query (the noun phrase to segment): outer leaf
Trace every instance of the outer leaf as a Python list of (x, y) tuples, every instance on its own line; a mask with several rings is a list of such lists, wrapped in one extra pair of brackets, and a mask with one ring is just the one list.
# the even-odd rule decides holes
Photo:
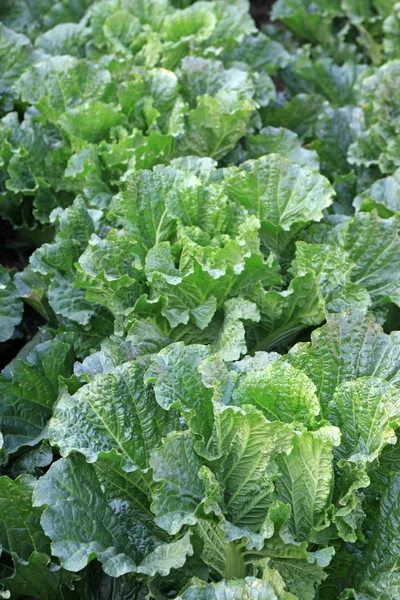
[(253, 105), (247, 100), (239, 100), (236, 93), (221, 92), (215, 97), (205, 95), (197, 99), (198, 106), (188, 113), (187, 132), (177, 148), (180, 155), (189, 155), (208, 156), (216, 160), (220, 159), (233, 149), (237, 142), (245, 133), (247, 123), (254, 109)]
[(369, 76), (363, 78), (360, 85), (359, 100), (364, 107), (370, 127), (365, 136), (361, 136), (349, 149), (349, 157), (351, 163), (364, 165), (378, 164), (382, 172), (392, 173), (399, 166), (397, 142), (399, 127), (398, 117), (399, 101), (397, 92), (400, 78), (400, 59), (387, 62)]
[(0, 530), (0, 541), (2, 545), (10, 554), (14, 554), (17, 560), (21, 559), (27, 562), (32, 552), (50, 554), (49, 540), (43, 532), (40, 523), (40, 518), (43, 511), (41, 509), (32, 507), (32, 495), (37, 479), (28, 475), (22, 475), (14, 481), (5, 476), (0, 477), (0, 507), (1, 511)]
[(261, 549), (263, 542), (263, 533), (256, 535), (264, 524), (268, 510), (272, 502), (271, 495), (273, 488), (272, 478), (276, 471), (274, 460), (279, 453), (289, 451), (293, 434), (291, 428), (280, 422), (269, 423), (260, 412), (249, 407), (245, 410), (227, 406), (216, 407), (216, 425), (213, 439), (207, 449), (210, 454), (221, 458), (217, 473), (217, 477), (222, 485), (224, 492), (224, 513), (237, 529), (232, 538), (247, 536), (250, 544)]
[(197, 102), (197, 98), (205, 95), (214, 96), (220, 91), (229, 92), (237, 92), (239, 97), (243, 99), (251, 99), (254, 93), (254, 86), (249, 73), (235, 68), (225, 70), (222, 61), (213, 61), (198, 57), (186, 56), (182, 61), (181, 65), (180, 76), (183, 97), (189, 104), (191, 108), (196, 106)]
[(274, 290), (267, 292), (259, 286), (254, 285), (248, 290), (248, 295), (257, 305), (261, 314), (260, 325), (250, 330), (249, 337), (256, 350), (269, 350), (280, 344), (286, 343), (303, 328), (307, 326), (320, 324), (325, 319), (324, 308), (324, 303), (320, 293), (319, 287), (312, 272), (296, 277), (292, 280), (288, 289), (282, 292), (278, 292)]
[(400, 283), (397, 276), (397, 266), (400, 262), (400, 239), (397, 233), (398, 225), (397, 219), (393, 218), (382, 220), (374, 213), (360, 213), (349, 224), (344, 244), (344, 248), (349, 252), (351, 260), (355, 263), (353, 274), (353, 281), (364, 286), (368, 290), (374, 304), (390, 298), (395, 304), (400, 304)]
[(41, 315), (48, 320), (51, 318), (51, 309), (48, 303), (45, 292), (47, 286), (47, 282), (45, 277), (38, 273), (33, 271), (31, 265), (28, 265), (23, 271), (16, 274), (13, 282), (20, 298), (30, 305)]
[(199, 40), (204, 40), (209, 38), (215, 28), (216, 22), (216, 17), (213, 11), (209, 10), (208, 6), (205, 2), (201, 2), (193, 6), (189, 6), (183, 10), (174, 12), (165, 19), (162, 30), (164, 38), (170, 41), (177, 41), (183, 37), (195, 36)]
[(51, 563), (48, 555), (34, 551), (27, 562), (22, 562), (17, 560), (17, 555), (13, 553), (13, 558), (15, 565), (15, 572), (13, 576), (9, 578), (1, 580), (1, 583), (6, 586), (7, 590), (11, 593), (11, 597), (17, 599), (29, 596), (40, 597), (41, 600), (64, 600), (64, 592), (68, 588), (73, 589), (78, 576), (67, 571), (58, 565)]
[(347, 160), (347, 152), (349, 147), (363, 132), (365, 128), (365, 120), (362, 108), (350, 105), (346, 105), (335, 109), (330, 106), (324, 107), (324, 109), (320, 114), (316, 126), (316, 133), (318, 140), (312, 145), (318, 153), (321, 160), (327, 165), (329, 170), (332, 170), (347, 173), (351, 168)]
[(86, 147), (87, 142), (92, 143), (98, 143), (108, 136), (110, 129), (122, 124), (123, 118), (122, 113), (118, 111), (117, 107), (99, 101), (92, 100), (83, 103), (76, 107), (69, 109), (61, 115), (57, 122), (60, 128), (66, 135), (69, 139), (73, 150), (80, 150)]
[[(107, 208), (113, 193), (110, 187), (104, 180), (104, 169), (99, 154), (99, 148), (92, 144), (85, 144), (84, 147), (73, 154), (68, 161), (64, 174), (65, 180), (69, 188), (78, 194), (82, 194), (87, 200), (88, 205), (94, 208)], [(111, 172), (113, 170), (107, 161), (103, 154), (104, 159)], [(109, 177), (111, 173), (106, 173)], [(80, 144), (76, 147), (80, 148)]]
[(297, 344), (286, 357), (293, 365), (302, 370), (313, 380), (317, 387), (317, 394), (320, 399), (323, 415), (327, 416), (328, 404), (338, 386), (345, 381), (351, 381), (360, 377), (373, 376), (386, 380), (397, 387), (400, 385), (399, 376), (399, 357), (400, 337), (397, 332), (392, 332), (390, 336), (386, 335), (371, 315), (365, 315), (362, 311), (350, 310), (337, 315), (327, 315), (327, 324), (313, 332), (311, 336), (311, 343)]
[[(327, 179), (310, 169), (300, 167), (277, 155), (270, 155), (254, 161), (246, 161), (232, 176), (228, 177), (224, 184), (229, 197), (245, 207), (250, 213), (254, 214), (260, 219), (262, 226), (263, 241), (271, 249), (275, 251), (281, 251), (295, 233), (306, 223), (312, 220), (317, 221), (322, 218), (322, 210), (331, 204), (334, 192)], [(281, 235), (284, 231), (286, 235), (282, 239)]]
[[(171, 434), (165, 441), (162, 447), (153, 453), (151, 461), (155, 480), (160, 483), (153, 492), (154, 501), (152, 507), (156, 515), (156, 522), (170, 533), (176, 533), (185, 524), (194, 524), (198, 521), (199, 506), (208, 494), (211, 498), (206, 501), (207, 511), (216, 511), (219, 515), (221, 510), (217, 505), (215, 496), (220, 484), (224, 497), (224, 512), (233, 524), (227, 527), (227, 541), (247, 537), (249, 546), (261, 549), (265, 535), (259, 532), (264, 522), (271, 503), (271, 494), (273, 490), (274, 460), (277, 454), (290, 448), (292, 431), (282, 423), (270, 423), (256, 410), (247, 411), (232, 407), (215, 406), (215, 427), (213, 437), (207, 445), (197, 445), (199, 453), (210, 459), (219, 459), (215, 466), (216, 478), (209, 472), (201, 468), (203, 462), (195, 451), (195, 438), (188, 432)], [(218, 492), (218, 503), (223, 502)]]
[(1, 24), (0, 27), (0, 55), (1, 59), (0, 76), (1, 81), (0, 86), (1, 100), (0, 107), (1, 113), (12, 109), (13, 99), (15, 95), (12, 89), (13, 84), (19, 76), (20, 73), (34, 61), (35, 55), (29, 39), (23, 35), (15, 32)]
[(312, 3), (307, 0), (279, 0), (274, 5), (272, 16), (273, 20), (278, 19), (282, 21), (285, 25), (297, 35), (316, 43), (326, 44), (332, 41), (332, 20), (339, 11), (339, 2), (330, 3), (326, 1), (323, 1), (313, 10)]
[(282, 454), (277, 458), (281, 476), (276, 483), (276, 497), (291, 505), (291, 517), (289, 525), (290, 530), (296, 541), (308, 541), (313, 538), (313, 533), (328, 526), (325, 512), (330, 505), (333, 489), (333, 446), (340, 444), (340, 431), (336, 428), (325, 427), (316, 432), (309, 432), (300, 434), (293, 437), (293, 447), (289, 455)]
[(288, 590), (297, 598), (307, 600), (314, 600), (315, 595), (320, 588), (321, 584), (327, 576), (323, 568), (326, 564), (320, 565), (310, 556), (309, 560), (297, 560), (290, 557), (281, 559), (275, 557), (271, 562), (271, 566), (278, 571), (285, 582)]
[(38, 344), (25, 360), (18, 360), (11, 365), (9, 369), (4, 371), (0, 380), (0, 391), (2, 398), (0, 410), (0, 420), (1, 428), (4, 434), (5, 446), (10, 453), (14, 452), (24, 445), (35, 445), (44, 435), (43, 430), (51, 414), (53, 405), (58, 396), (58, 376), (68, 377), (72, 370), (72, 358), (69, 345), (55, 340)]
[[(52, 552), (60, 556), (65, 567), (70, 570), (79, 570), (86, 565), (90, 557), (95, 553), (102, 559), (104, 550), (112, 547), (113, 533), (109, 526), (114, 525), (115, 519), (112, 511), (106, 502), (92, 467), (86, 464), (84, 458), (76, 454), (68, 459), (63, 459), (53, 464), (47, 474), (39, 480), (34, 499), (34, 506), (49, 505), (42, 521), (43, 528), (53, 540)], [(92, 515), (91, 520), (86, 519), (88, 512)], [(67, 501), (70, 497), (74, 497), (74, 502)], [(81, 480), (81, 475), (85, 473), (85, 480)], [(85, 522), (89, 529), (81, 527)], [(68, 482), (70, 490), (64, 488)], [(72, 512), (76, 516), (72, 519)], [(99, 519), (98, 524), (94, 519)]]
[(200, 584), (189, 587), (177, 600), (241, 600), (245, 598), (249, 600), (273, 600), (277, 599), (273, 588), (269, 583), (253, 577), (247, 577), (246, 579), (237, 581), (225, 581), (215, 584)]
[(23, 305), (15, 286), (6, 270), (0, 265), (0, 342), (3, 342), (9, 339), (13, 334), (15, 325), (18, 325), (22, 318), (23, 310)]
[(42, 474), (41, 468), (42, 469), (49, 466), (53, 460), (53, 453), (51, 448), (48, 443), (42, 442), (39, 446), (23, 453), (14, 460), (11, 465), (7, 465), (7, 472), (13, 479), (23, 474), (28, 474), (37, 476)]
[(397, 443), (394, 429), (400, 422), (400, 391), (381, 379), (373, 377), (364, 377), (351, 382), (344, 382), (336, 391), (328, 407), (330, 422), (340, 427), (342, 434), (342, 442), (338, 452), (351, 462), (372, 462), (381, 452), (384, 446), (389, 443)]
[[(148, 507), (147, 479), (138, 473), (124, 474), (117, 461), (112, 460), (99, 463), (98, 472), (78, 454), (74, 454), (68, 458), (57, 461), (43, 478), (39, 480), (35, 493), (34, 505), (48, 504), (42, 518), (42, 527), (53, 541), (52, 552), (58, 556), (66, 569), (74, 571), (80, 570), (95, 556), (102, 562), (105, 572), (115, 578), (127, 573), (142, 570), (138, 563), (148, 555), (143, 567), (144, 572), (158, 572), (167, 573), (171, 567), (175, 568), (184, 564), (187, 552), (191, 552), (190, 544), (173, 542), (168, 548), (160, 545), (159, 531), (155, 525)], [(171, 559), (168, 563), (167, 554), (171, 551)], [(86, 519), (88, 514), (92, 515), (91, 520)]]
[(255, 371), (263, 371), (269, 367), (279, 359), (282, 356), (276, 352), (255, 352), (254, 356), (246, 355), (242, 360), (232, 363), (232, 369), (236, 371), (242, 375)]
[(383, 24), (384, 36), (383, 44), (386, 55), (391, 59), (396, 58), (400, 58), (400, 47), (398, 42), (400, 29), (400, 19), (398, 3), (396, 3), (393, 8), (393, 12), (389, 13)]
[[(306, 91), (310, 90), (323, 95), (334, 105), (341, 106), (354, 102), (354, 95), (353, 88), (358, 76), (365, 68), (365, 66), (356, 64), (352, 61), (346, 62), (340, 66), (334, 63), (333, 59), (329, 57), (313, 61), (302, 60), (302, 56), (294, 66), (294, 73), (307, 83), (305, 85)], [(347, 112), (345, 108), (343, 112)]]
[(280, 68), (286, 67), (290, 61), (290, 56), (283, 46), (277, 42), (268, 38), (267, 36), (260, 32), (255, 36), (246, 36), (238, 47), (234, 48), (231, 53), (228, 54), (229, 58), (237, 62), (247, 63), (255, 71), (260, 71), (265, 70), (270, 74)]
[[(363, 509), (364, 501), (363, 489), (368, 488), (370, 481), (365, 469), (365, 463), (359, 466), (341, 459), (336, 470), (335, 490), (334, 497), (335, 505), (332, 515), (332, 521), (334, 522), (340, 537), (347, 542), (356, 542), (360, 535), (361, 528), (365, 517), (365, 513)], [(342, 575), (342, 587), (345, 585), (346, 577)], [(337, 454), (341, 451), (339, 447)]]
[(290, 100), (286, 102), (281, 102), (260, 110), (262, 119), (264, 125), (270, 125), (276, 127), (284, 127), (296, 132), (301, 137), (312, 135), (315, 123), (321, 110), (323, 103), (323, 98), (316, 94), (297, 94)]
[(353, 205), (356, 210), (369, 211), (376, 209), (378, 213), (381, 217), (390, 217), (395, 213), (400, 211), (400, 168), (392, 175), (374, 182), (370, 187), (354, 198)]
[(35, 43), (36, 46), (52, 56), (63, 55), (70, 55), (82, 59), (85, 55), (84, 45), (90, 40), (90, 29), (79, 23), (61, 23), (36, 38)]
[(96, 306), (87, 301), (85, 291), (82, 289), (72, 287), (72, 278), (70, 272), (66, 277), (64, 274), (54, 273), (51, 280), (48, 290), (48, 297), (49, 303), (55, 313), (82, 325), (87, 326), (95, 313)]
[(153, 491), (153, 502), (151, 507), (155, 515), (155, 522), (170, 534), (174, 534), (180, 531), (183, 525), (192, 525), (196, 523), (195, 511), (204, 497), (205, 491), (203, 483), (199, 478), (198, 473), (202, 464), (200, 459), (194, 451), (194, 438), (190, 432), (175, 433), (168, 436), (161, 447), (153, 452), (150, 463), (154, 473), (154, 480), (159, 483)]
[(115, 450), (121, 456), (123, 468), (129, 471), (137, 468), (146, 469), (149, 465), (150, 452), (160, 444), (161, 438), (172, 428), (178, 424), (174, 415), (166, 412), (157, 404), (150, 389), (143, 384), (143, 369), (139, 364), (128, 362), (107, 373), (95, 377), (91, 383), (83, 387), (74, 395), (64, 394), (58, 403), (49, 426), (49, 436), (52, 443), (58, 445), (63, 456), (67, 456), (74, 451), (78, 451), (85, 455), (89, 462), (95, 462), (100, 453)]
[(352, 307), (366, 310), (371, 303), (369, 295), (365, 288), (352, 282), (351, 277), (355, 264), (350, 261), (348, 253), (339, 247), (320, 244), (307, 244), (303, 242), (296, 242), (296, 257), (291, 266), (292, 275), (305, 275), (310, 271), (314, 271), (324, 299), (326, 304), (326, 309), (331, 312), (339, 312)]
[(16, 84), (16, 90), (21, 96), (22, 100), (36, 106), (41, 113), (51, 122), (55, 123), (61, 114), (87, 100), (100, 100), (107, 97), (110, 87), (111, 77), (108, 71), (94, 64), (84, 61), (80, 61), (70, 56), (57, 56), (36, 64), (25, 72)]
[(167, 214), (165, 201), (167, 195), (173, 187), (178, 185), (183, 177), (182, 173), (170, 168), (156, 167), (153, 172), (144, 170), (139, 172), (134, 171), (128, 179), (127, 190), (114, 198), (110, 208), (111, 215), (127, 229), (131, 229), (136, 240), (140, 241), (147, 250), (159, 243), (168, 239), (174, 229), (174, 224)]
[(314, 384), (305, 374), (286, 363), (278, 361), (264, 369), (249, 372), (242, 380), (233, 395), (233, 402), (240, 405), (253, 404), (259, 408), (270, 421), (280, 421), (289, 423), (296, 421), (310, 427), (314, 422), (320, 410), (319, 401), (315, 394), (316, 389)]
[(207, 347), (198, 345), (186, 346), (181, 342), (169, 346), (154, 356), (152, 364), (146, 373), (145, 383), (154, 383), (155, 398), (162, 408), (166, 410), (177, 408), (183, 413), (190, 424), (192, 430), (203, 435), (206, 440), (210, 437), (213, 426), (212, 391), (203, 384), (201, 373), (199, 369), (201, 361), (208, 357), (210, 352)]
[[(1, 158), (6, 175), (6, 183), (8, 202), (2, 206), (2, 214), (17, 225), (27, 225), (32, 228), (32, 211), (35, 218), (43, 223), (49, 223), (49, 215), (54, 208), (68, 204), (72, 201), (71, 195), (67, 192), (63, 177), (65, 163), (71, 151), (66, 147), (58, 130), (28, 114), (20, 124), (17, 112), (10, 112), (1, 121), (2, 154)], [(30, 196), (30, 201), (23, 201), (23, 208), (21, 212), (21, 193), (25, 196)], [(58, 192), (57, 197), (54, 197), (54, 192)]]
[(144, 559), (139, 567), (138, 571), (152, 577), (157, 574), (162, 576), (166, 576), (170, 574), (171, 569), (182, 567), (187, 557), (193, 555), (193, 549), (190, 543), (191, 532), (187, 532), (182, 538), (168, 544), (164, 544), (157, 547), (148, 555)]
[(260, 156), (273, 153), (286, 158), (292, 162), (304, 167), (308, 167), (312, 169), (318, 170), (319, 166), (318, 156), (315, 151), (306, 149), (302, 147), (297, 135), (288, 129), (272, 127), (264, 127), (257, 135), (248, 136), (246, 144), (248, 150), (249, 158), (259, 158)]
[(97, 230), (99, 221), (102, 215), (101, 211), (88, 209), (83, 199), (78, 197), (71, 206), (64, 210), (59, 209), (53, 215), (58, 232), (52, 244), (44, 244), (33, 253), (30, 260), (33, 270), (46, 276), (52, 270), (70, 274), (75, 262), (79, 259), (79, 254), (84, 250), (92, 234)]
[(135, 574), (127, 574), (118, 578), (114, 578), (106, 575), (102, 569), (101, 564), (96, 561), (92, 561), (80, 576), (80, 580), (74, 583), (74, 590), (69, 591), (64, 588), (63, 593), (63, 600), (104, 600), (109, 597), (119, 600), (139, 600), (143, 591), (144, 586)]
[(380, 598), (395, 599), (400, 587), (400, 581), (398, 571), (399, 541), (399, 519), (400, 511), (399, 500), (400, 496), (399, 492), (400, 476), (398, 472), (392, 475), (381, 502), (379, 513), (374, 524), (373, 531), (365, 553), (355, 575), (356, 589), (360, 591), (360, 598)]

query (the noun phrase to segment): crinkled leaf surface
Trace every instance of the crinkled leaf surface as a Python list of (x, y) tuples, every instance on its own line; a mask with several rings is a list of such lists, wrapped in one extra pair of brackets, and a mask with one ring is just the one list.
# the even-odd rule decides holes
[(326, 309), (330, 312), (340, 312), (352, 307), (360, 309), (369, 307), (371, 300), (367, 290), (360, 285), (353, 283), (351, 278), (355, 264), (350, 261), (348, 253), (339, 247), (330, 246), (326, 244), (307, 244), (303, 242), (296, 242), (296, 257), (291, 267), (292, 275), (305, 275), (310, 271), (314, 272), (321, 289), (321, 293), (325, 301)]
[(289, 527), (294, 539), (299, 542), (312, 539), (314, 530), (324, 529), (327, 525), (325, 512), (330, 503), (333, 490), (334, 479), (332, 446), (340, 444), (340, 431), (336, 428), (325, 427), (316, 432), (307, 432), (293, 436), (293, 447), (288, 455), (282, 454), (277, 459), (280, 470), (281, 476), (276, 483), (276, 497), (292, 506)]
[(320, 410), (319, 402), (315, 393), (316, 389), (312, 381), (301, 371), (284, 362), (278, 361), (267, 368), (251, 371), (243, 378), (233, 395), (233, 402), (240, 405), (253, 404), (262, 411), (269, 420), (275, 420), (289, 423), (296, 421), (307, 426), (312, 425)]
[(202, 463), (200, 457), (194, 452), (194, 439), (190, 432), (172, 433), (164, 442), (160, 449), (154, 451), (150, 461), (154, 474), (154, 480), (159, 483), (153, 491), (153, 502), (151, 507), (155, 515), (155, 522), (170, 534), (175, 534), (179, 532), (183, 525), (192, 525), (196, 523), (195, 511), (204, 497), (205, 492), (203, 483), (198, 476)]
[(235, 92), (221, 92), (215, 97), (205, 95), (198, 98), (198, 107), (189, 112), (187, 130), (178, 146), (179, 154), (188, 155), (209, 156), (217, 161), (225, 156), (245, 133), (247, 123), (254, 109), (252, 103), (248, 100), (240, 100)]
[[(254, 161), (249, 161), (243, 164), (233, 175), (228, 177), (224, 184), (229, 196), (259, 218), (262, 225), (263, 242), (274, 251), (282, 250), (292, 235), (308, 221), (319, 221), (322, 217), (322, 210), (331, 204), (334, 193), (327, 179), (314, 171), (294, 164), (278, 155), (273, 154)], [(281, 238), (283, 232), (287, 235)]]
[(339, 453), (349, 460), (354, 462), (373, 461), (381, 452), (384, 445), (397, 442), (394, 430), (400, 420), (400, 394), (398, 389), (392, 386), (387, 382), (375, 377), (364, 377), (348, 382), (342, 383), (336, 391), (328, 407), (330, 421), (339, 427), (342, 433), (342, 442), (339, 449)]
[(58, 445), (64, 457), (74, 451), (78, 451), (85, 455), (89, 462), (95, 462), (99, 454), (116, 450), (121, 457), (123, 466), (127, 471), (137, 468), (146, 469), (149, 465), (149, 458), (152, 450), (160, 444), (160, 440), (169, 430), (177, 426), (177, 422), (173, 415), (162, 409), (156, 402), (152, 392), (143, 382), (143, 367), (134, 362), (128, 362), (102, 375), (98, 375), (88, 384), (72, 395), (65, 393), (57, 404), (49, 426), (49, 436), (52, 443)]
[(151, 365), (146, 373), (145, 379), (147, 383), (154, 383), (154, 389), (156, 400), (163, 409), (168, 410), (172, 408), (178, 408), (186, 417), (193, 431), (202, 434), (207, 440), (211, 434), (213, 423), (212, 391), (204, 385), (199, 367), (202, 361), (209, 356), (210, 352), (207, 347), (198, 345), (186, 346), (182, 343), (176, 343), (162, 350), (154, 357)]
[[(176, 542), (162, 543), (165, 539), (155, 524), (150, 512), (148, 494), (148, 478), (140, 473), (124, 474), (114, 456), (99, 462), (99, 467), (93, 467), (78, 453), (54, 463), (47, 474), (40, 480), (35, 490), (34, 505), (49, 505), (42, 517), (42, 527), (52, 541), (52, 552), (61, 559), (66, 569), (79, 572), (95, 555), (102, 563), (106, 573), (115, 577), (131, 572), (155, 573), (168, 574), (169, 570), (183, 565), (187, 554), (192, 552), (188, 534)], [(88, 524), (88, 511), (93, 517)], [(143, 566), (138, 565), (144, 559)]]
[(399, 475), (398, 471), (392, 474), (381, 502), (380, 509), (373, 527), (373, 531), (367, 547), (358, 567), (358, 572), (354, 575), (355, 587), (360, 593), (360, 597), (379, 597), (391, 599), (396, 597), (400, 584), (397, 567), (398, 563), (399, 525)]
[(2, 23), (0, 27), (0, 54), (1, 58), (0, 79), (1, 80), (0, 87), (2, 97), (0, 106), (1, 112), (12, 109), (15, 93), (12, 88), (13, 85), (23, 70), (28, 67), (35, 61), (35, 53), (38, 60), (37, 53), (33, 52), (33, 48), (30, 41), (26, 36), (9, 29)]
[(372, 316), (358, 310), (351, 310), (335, 315), (327, 315), (327, 324), (313, 332), (311, 338), (311, 343), (298, 343), (286, 357), (293, 365), (302, 370), (313, 380), (317, 387), (317, 394), (320, 399), (323, 415), (326, 416), (327, 407), (337, 387), (343, 382), (352, 381), (361, 377), (378, 377), (385, 380), (398, 388), (399, 358), (399, 353), (398, 349), (400, 342), (397, 332), (393, 332), (389, 335), (385, 334)]
[(392, 175), (376, 181), (368, 188), (354, 198), (353, 205), (357, 211), (369, 211), (376, 209), (378, 213), (381, 217), (387, 217), (391, 216), (395, 213), (400, 211), (400, 170), (396, 170)]
[(57, 56), (38, 63), (26, 71), (16, 84), (16, 88), (24, 101), (36, 106), (49, 121), (55, 123), (61, 114), (74, 107), (86, 100), (100, 100), (108, 95), (111, 82), (111, 77), (108, 71), (94, 64), (68, 56)]
[(314, 150), (309, 150), (302, 147), (298, 135), (288, 129), (269, 126), (264, 128), (256, 135), (249, 136), (247, 140), (247, 146), (249, 158), (256, 159), (263, 155), (270, 154), (278, 154), (296, 164), (316, 170), (318, 170), (319, 166), (318, 156)]

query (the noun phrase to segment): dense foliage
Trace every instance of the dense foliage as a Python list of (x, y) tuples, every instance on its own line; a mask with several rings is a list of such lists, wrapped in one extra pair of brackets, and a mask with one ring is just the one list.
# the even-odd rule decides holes
[(0, 342), (22, 340), (22, 349), (0, 376), (0, 507), (0, 598), (54, 600), (241, 600), (396, 600), (400, 593), (400, 446), (396, 431), (400, 424), (400, 149), (400, 5), (390, 0), (277, 0), (272, 9), (272, 23), (257, 31), (246, 0), (58, 0), (3, 0), (0, 11), (0, 215), (15, 228), (11, 256), (6, 250), (0, 268)]

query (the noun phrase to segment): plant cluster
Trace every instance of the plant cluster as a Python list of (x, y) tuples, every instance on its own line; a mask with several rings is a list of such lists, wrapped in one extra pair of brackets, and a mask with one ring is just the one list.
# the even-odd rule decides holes
[(246, 0), (32, 0), (5, 0), (0, 8), (0, 216), (15, 228), (14, 251), (32, 249), (28, 263), (18, 268), (4, 260), (0, 266), (0, 342), (21, 339), (25, 344), (0, 375), (0, 492), (0, 598), (54, 600), (318, 600), (394, 600), (399, 597), (400, 499), (400, 316), (400, 7), (391, 0), (277, 0), (271, 12), (272, 24), (256, 29)]

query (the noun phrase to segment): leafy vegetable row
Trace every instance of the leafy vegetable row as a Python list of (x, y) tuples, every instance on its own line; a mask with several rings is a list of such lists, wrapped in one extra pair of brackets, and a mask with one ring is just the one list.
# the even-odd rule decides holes
[(399, 172), (400, 96), (399, 6), (389, 0), (369, 3), (277, 0), (271, 15), (286, 27), (270, 24), (257, 32), (244, 0), (183, 3), (164, 0), (110, 0), (59, 2), (19, 0), (2, 4), (0, 32), (0, 214), (14, 225), (20, 245), (36, 246), (26, 267), (17, 272), (6, 262), (0, 268), (0, 342), (25, 336), (26, 344), (0, 375), (1, 470), (0, 489), (1, 597), (49, 600), (231, 599), (306, 600), (322, 599), (394, 600), (398, 595), (399, 497), (399, 446), (395, 431), (400, 425), (398, 308), (400, 304)]
[[(400, 423), (399, 363), (399, 335), (385, 335), (372, 318), (355, 309), (328, 317), (328, 323), (313, 333), (311, 343), (296, 344), (288, 355), (260, 352), (237, 361), (224, 361), (207, 346), (173, 343), (147, 360), (122, 362), (116, 354), (98, 353), (74, 369), (81, 382), (89, 381), (74, 392), (63, 391), (56, 405), (46, 435), (63, 455), (38, 482), (30, 475), (2, 479), (2, 523), (11, 532), (19, 522), (18, 536), (10, 535), (6, 547), (15, 560), (16, 574), (4, 582), (13, 591), (35, 570), (41, 578), (51, 555), (60, 558), (64, 569), (47, 572), (49, 591), (62, 583), (76, 587), (76, 597), (84, 597), (84, 589), (97, 575), (91, 570), (81, 571), (95, 555), (120, 591), (118, 597), (139, 597), (146, 583), (155, 598), (188, 585), (181, 598), (216, 597), (226, 588), (253, 598), (314, 598), (317, 589), (333, 599), (350, 582), (363, 592), (378, 594), (397, 584), (395, 569), (399, 513), (398, 496), (397, 449), (387, 450), (396, 440), (394, 429)], [(40, 365), (42, 389), (54, 385), (54, 363), (65, 362), (66, 345), (56, 340), (39, 344), (26, 362), (17, 363), (8, 390), (25, 376), (27, 412)], [(47, 443), (20, 458), (19, 469), (43, 467), (51, 460)], [(350, 560), (356, 563), (355, 580), (347, 567)], [(372, 526), (372, 534), (366, 542), (362, 529)], [(47, 408), (55, 398), (47, 395)], [(15, 461), (11, 475), (19, 473)], [(366, 508), (365, 495), (371, 497)]]

